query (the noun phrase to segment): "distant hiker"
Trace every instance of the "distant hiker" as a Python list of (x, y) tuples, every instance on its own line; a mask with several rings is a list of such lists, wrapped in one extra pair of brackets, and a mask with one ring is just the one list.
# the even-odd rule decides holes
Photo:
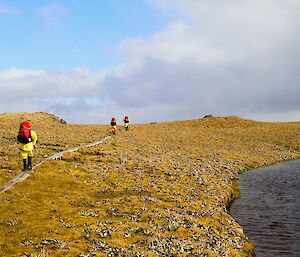
[(23, 161), (23, 171), (32, 169), (32, 165), (33, 149), (35, 148), (37, 140), (37, 136), (35, 132), (31, 129), (31, 124), (27, 121), (23, 121), (20, 125), (19, 134), (18, 132), (17, 140), (20, 144), (20, 154)]
[(116, 118), (113, 117), (111, 120), (111, 124), (110, 122), (112, 129), (112, 134), (116, 134), (117, 127), (117, 123)]
[(128, 116), (125, 116), (124, 121), (124, 126), (126, 131), (128, 131), (129, 121), (130, 123)]

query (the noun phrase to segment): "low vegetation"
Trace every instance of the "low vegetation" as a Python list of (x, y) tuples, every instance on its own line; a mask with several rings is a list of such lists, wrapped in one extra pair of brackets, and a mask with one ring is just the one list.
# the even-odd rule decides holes
[[(102, 144), (63, 155), (60, 160), (49, 160), (37, 168), (27, 180), (18, 184), (0, 196), (0, 256), (183, 256), (253, 256), (253, 245), (248, 240), (241, 227), (228, 213), (229, 204), (239, 195), (237, 179), (240, 172), (284, 160), (300, 158), (300, 123), (275, 123), (257, 122), (234, 117), (210, 117), (205, 119), (160, 123), (131, 125), (127, 133), (122, 129), (109, 140)], [(29, 119), (40, 138), (34, 160), (37, 164), (46, 157), (57, 152), (82, 144), (99, 140), (109, 133), (109, 125), (69, 125), (53, 115), (42, 113), (26, 114), (0, 114), (2, 144), (0, 148), (1, 159), (0, 176), (0, 186), (20, 172), (21, 164), (14, 138), (21, 120)]]

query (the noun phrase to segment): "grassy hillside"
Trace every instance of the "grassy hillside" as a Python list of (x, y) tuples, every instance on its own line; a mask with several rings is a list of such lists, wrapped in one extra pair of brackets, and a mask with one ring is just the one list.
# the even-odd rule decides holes
[(0, 130), (0, 138), (2, 139), (0, 149), (1, 162), (0, 167), (1, 171), (0, 176), (0, 185), (1, 185), (16, 175), (22, 166), (19, 154), (18, 146), (16, 143), (16, 138), (21, 120), (22, 121), (27, 120), (31, 121), (32, 129), (38, 134), (38, 147), (36, 150), (36, 156), (34, 159), (34, 164), (39, 162), (48, 156), (78, 145), (98, 140), (105, 136), (109, 131), (109, 127), (102, 125), (73, 125), (65, 124), (65, 121), (53, 115), (41, 112), (32, 114), (24, 113), (9, 113), (0, 115), (0, 121), (1, 125)]
[[(0, 196), (0, 256), (36, 256), (44, 253), (45, 256), (224, 256), (252, 256), (253, 247), (244, 234), (242, 229), (228, 213), (227, 208), (231, 201), (238, 195), (237, 184), (238, 172), (284, 160), (300, 157), (300, 123), (265, 123), (246, 120), (236, 117), (225, 117), (154, 124), (132, 125), (128, 132), (122, 131), (105, 143), (91, 148), (84, 148), (75, 153), (68, 153), (60, 160), (45, 162), (26, 180)], [(41, 160), (47, 155), (84, 143), (99, 140), (109, 132), (109, 126), (73, 125), (63, 124), (60, 119), (45, 113), (38, 113), (28, 116), (24, 114), (6, 114), (0, 116), (0, 120), (4, 125), (0, 131), (2, 138), (0, 179), (2, 184), (19, 172), (18, 154), (17, 147), (14, 143), (14, 136), (22, 118), (29, 117), (40, 139), (35, 161)]]

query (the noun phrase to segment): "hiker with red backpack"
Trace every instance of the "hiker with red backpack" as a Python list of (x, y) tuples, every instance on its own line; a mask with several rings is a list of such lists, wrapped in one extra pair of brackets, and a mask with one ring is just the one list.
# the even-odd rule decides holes
[(20, 155), (23, 161), (23, 171), (30, 170), (32, 169), (32, 165), (33, 149), (35, 148), (37, 140), (37, 134), (32, 130), (31, 129), (31, 124), (27, 121), (23, 121), (22, 123), (21, 121), (19, 132), (17, 138), (18, 143), (20, 143), (20, 148), (19, 146), (20, 151)]
[(112, 129), (112, 134), (114, 134), (115, 136), (117, 129), (117, 123), (116, 118), (113, 117), (111, 120), (111, 124), (110, 122)]
[(125, 116), (124, 121), (124, 126), (126, 131), (128, 131), (129, 123), (130, 122), (128, 116)]

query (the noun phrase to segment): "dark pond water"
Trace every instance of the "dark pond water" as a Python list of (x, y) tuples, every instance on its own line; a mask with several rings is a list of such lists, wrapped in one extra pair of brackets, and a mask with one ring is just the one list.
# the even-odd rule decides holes
[(299, 257), (300, 255), (300, 164), (300, 160), (285, 162), (272, 166), (246, 172), (240, 175), (240, 182), (241, 198), (235, 201), (230, 208), (230, 213), (243, 228), (250, 241), (255, 244), (255, 252), (257, 257)]

